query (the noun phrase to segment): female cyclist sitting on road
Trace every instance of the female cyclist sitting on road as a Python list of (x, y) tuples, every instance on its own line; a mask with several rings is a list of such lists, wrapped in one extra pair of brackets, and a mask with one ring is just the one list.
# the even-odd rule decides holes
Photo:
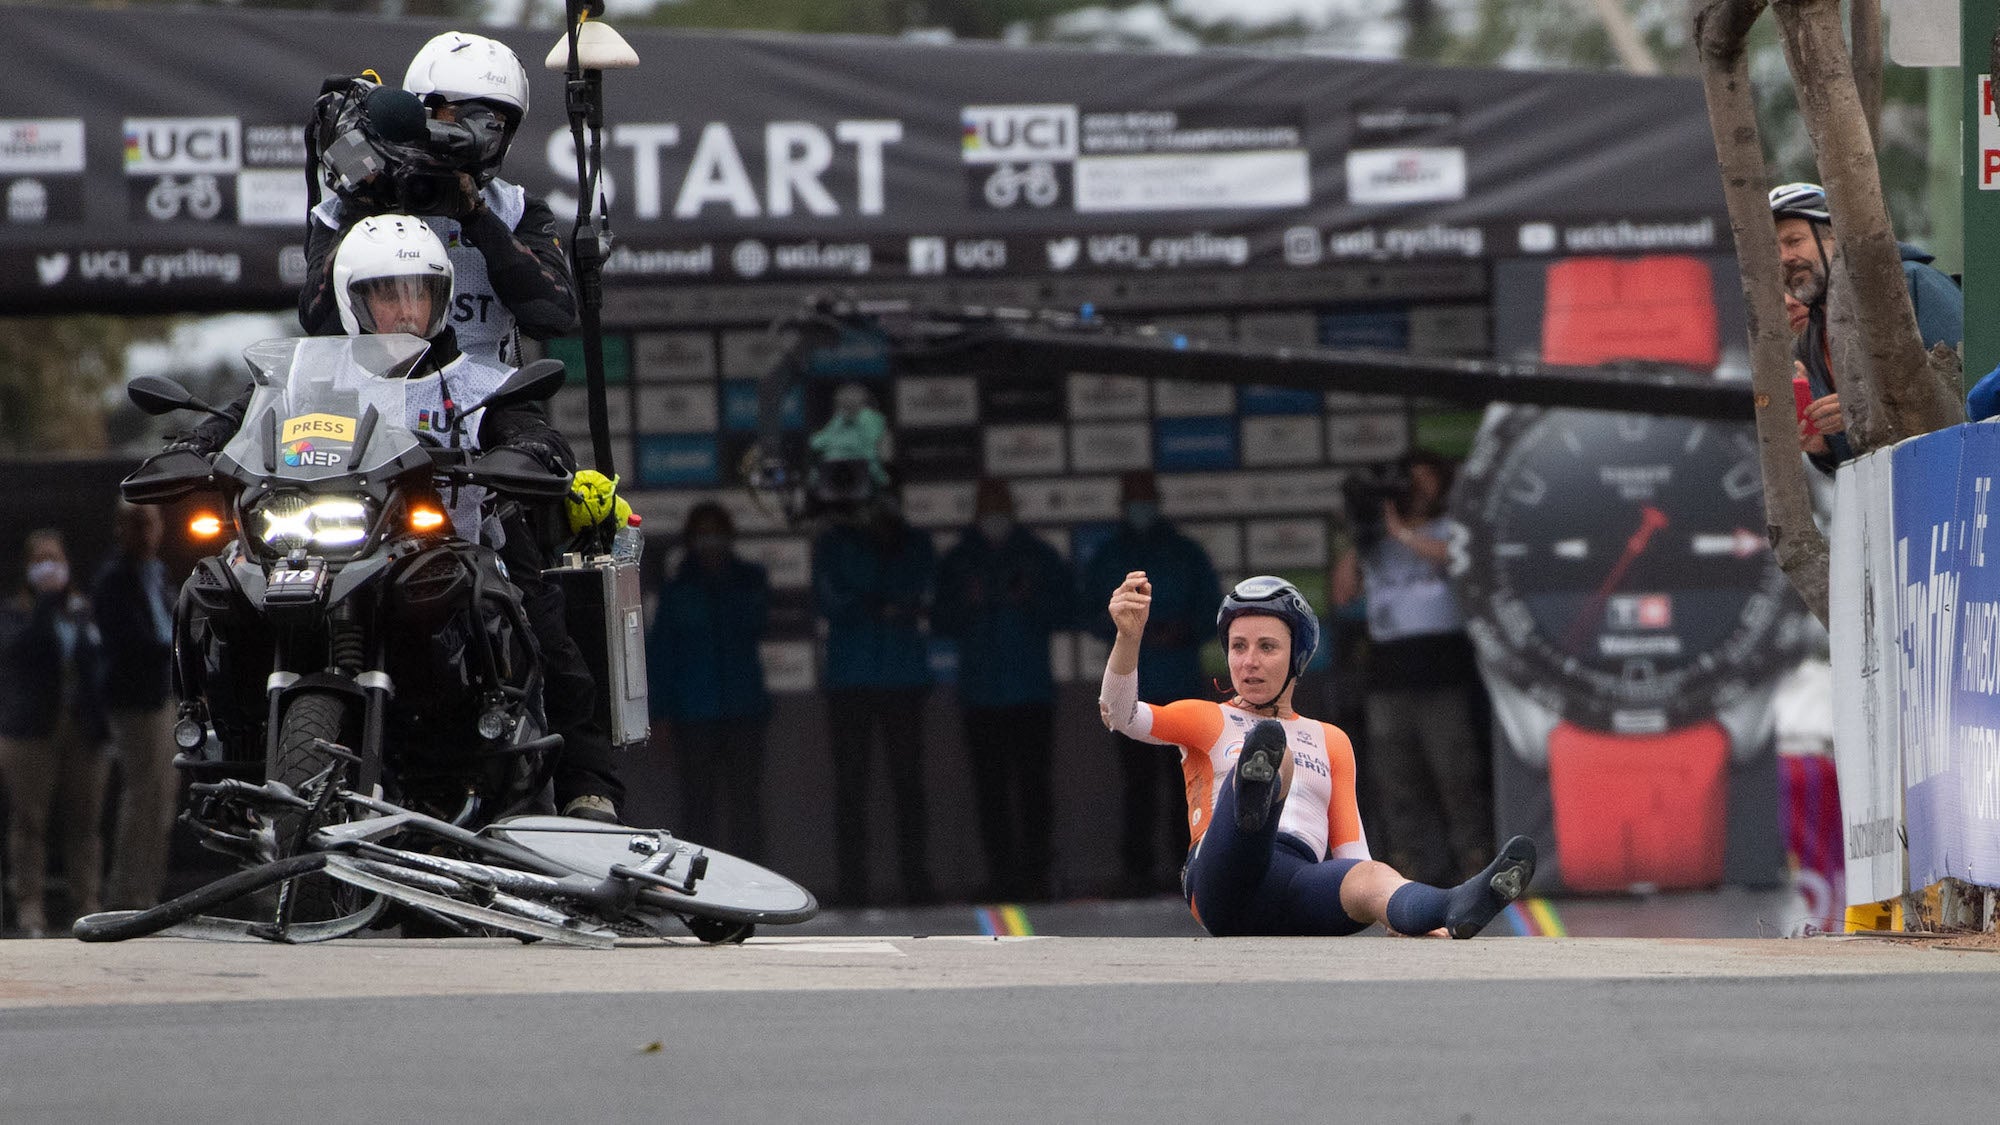
[(1330, 724), (1304, 718), (1291, 709), (1295, 681), (1317, 646), (1319, 627), (1314, 611), (1295, 587), (1276, 577), (1247, 578), (1224, 598), (1217, 620), (1235, 694), (1227, 703), (1190, 699), (1155, 707), (1138, 701), (1136, 669), (1152, 595), (1145, 573), (1131, 572), (1110, 599), (1109, 612), (1118, 630), (1103, 679), (1100, 706), (1107, 727), (1138, 740), (1180, 747), (1193, 845), (1184, 875), (1184, 890), (1197, 920), (1213, 935), (1347, 935), (1379, 922), (1398, 934), (1471, 938), (1526, 889), (1537, 860), (1531, 839), (1511, 838), (1488, 867), (1458, 887), (1444, 889), (1408, 881), (1388, 865), (1369, 859), (1356, 804), (1353, 749), (1346, 735)]

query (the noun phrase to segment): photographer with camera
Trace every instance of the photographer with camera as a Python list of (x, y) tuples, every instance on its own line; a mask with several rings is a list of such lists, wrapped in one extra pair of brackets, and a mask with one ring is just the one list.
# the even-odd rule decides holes
[[(1492, 855), (1491, 781), (1472, 714), (1478, 680), (1474, 652), (1447, 577), (1448, 558), (1446, 506), (1453, 466), (1450, 460), (1430, 450), (1413, 450), (1388, 470), (1352, 478), (1344, 490), (1355, 543), (1335, 561), (1332, 586), (1333, 604), (1344, 607), (1365, 596), (1370, 647), (1365, 663), (1365, 735), (1380, 790), (1391, 866), (1421, 881), (1449, 883), (1484, 866)], [(1448, 871), (1429, 858), (1440, 822), (1444, 826)]]
[(486, 37), (451, 31), (429, 40), (412, 59), (399, 91), (362, 78), (330, 79), (315, 109), (314, 150), (333, 197), (315, 206), (308, 220), (308, 275), (300, 296), (300, 324), (312, 335), (341, 333), (331, 261), (347, 230), (370, 214), (419, 214), (449, 248), (458, 283), (449, 318), (465, 355), (513, 366), (520, 361), (517, 330), (539, 340), (563, 335), (577, 322), (577, 297), (550, 207), (496, 174), (529, 106), (527, 74), (509, 47)]

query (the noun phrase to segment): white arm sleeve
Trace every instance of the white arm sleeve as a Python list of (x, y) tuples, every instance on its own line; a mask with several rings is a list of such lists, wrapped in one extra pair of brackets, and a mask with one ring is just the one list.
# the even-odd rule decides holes
[(1338, 860), (1372, 860), (1364, 835), (1362, 839), (1339, 845), (1332, 849), (1328, 858)]
[(1151, 735), (1152, 708), (1138, 701), (1137, 672), (1122, 675), (1114, 674), (1107, 663), (1101, 687), (1099, 703), (1101, 717), (1107, 728), (1117, 733), (1142, 741), (1165, 745), (1163, 741)]

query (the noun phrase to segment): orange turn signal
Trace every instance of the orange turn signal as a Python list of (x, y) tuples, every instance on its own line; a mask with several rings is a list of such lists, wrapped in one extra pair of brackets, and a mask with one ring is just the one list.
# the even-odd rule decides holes
[(434, 531), (445, 525), (447, 518), (443, 512), (427, 507), (416, 507), (410, 510), (409, 522), (412, 529), (419, 532)]
[(195, 538), (204, 539), (212, 538), (220, 534), (223, 528), (222, 520), (218, 516), (208, 513), (201, 513), (191, 519), (188, 526), (190, 534)]

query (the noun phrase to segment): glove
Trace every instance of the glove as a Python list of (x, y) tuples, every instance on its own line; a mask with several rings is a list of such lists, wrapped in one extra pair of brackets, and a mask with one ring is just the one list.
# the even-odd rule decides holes
[(632, 510), (628, 502), (614, 492), (619, 478), (606, 476), (596, 469), (575, 472), (566, 504), (571, 535), (582, 533), (585, 529), (609, 523), (612, 528), (624, 527)]

